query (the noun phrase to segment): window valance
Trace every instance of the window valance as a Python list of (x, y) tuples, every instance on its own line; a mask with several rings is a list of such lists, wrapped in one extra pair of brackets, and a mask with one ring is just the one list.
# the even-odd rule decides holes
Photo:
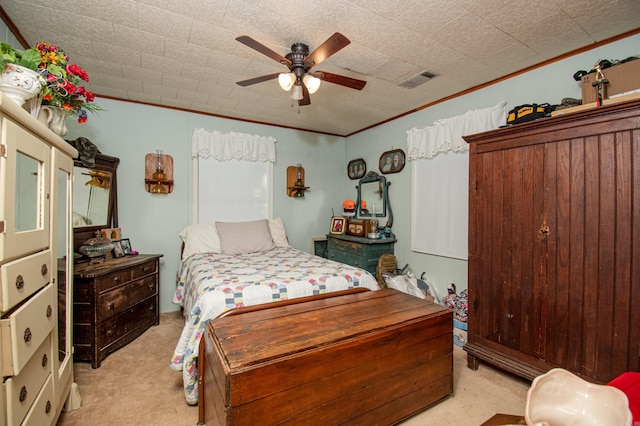
[(195, 129), (192, 141), (192, 157), (209, 158), (213, 158), (219, 162), (233, 160), (268, 162), (275, 163), (276, 160), (275, 149), (276, 138), (234, 132), (226, 133), (221, 133), (217, 131), (208, 132), (203, 129)]
[(462, 115), (435, 121), (433, 124), (423, 127), (410, 129), (407, 133), (408, 159), (413, 160), (421, 158), (430, 159), (438, 154), (451, 151), (456, 152), (463, 152), (468, 150), (468, 144), (463, 140), (462, 136), (476, 133), (497, 128), (506, 122), (506, 103), (504, 101), (493, 107), (477, 110), (471, 110)]

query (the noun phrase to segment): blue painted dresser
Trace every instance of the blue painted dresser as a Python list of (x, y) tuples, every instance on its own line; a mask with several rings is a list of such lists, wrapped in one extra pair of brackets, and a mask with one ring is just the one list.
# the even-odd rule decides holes
[(372, 239), (348, 235), (339, 235), (327, 234), (327, 258), (332, 260), (361, 268), (370, 272), (375, 276), (379, 257), (384, 254), (394, 254), (394, 244), (397, 239), (390, 238)]

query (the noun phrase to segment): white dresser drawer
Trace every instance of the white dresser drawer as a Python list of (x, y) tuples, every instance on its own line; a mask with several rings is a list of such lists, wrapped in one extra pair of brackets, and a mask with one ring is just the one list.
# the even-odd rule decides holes
[(2, 290), (0, 304), (0, 311), (5, 312), (9, 310), (50, 282), (52, 268), (51, 267), (51, 250), (47, 250), (8, 263), (4, 265), (0, 266), (0, 282), (2, 286)]
[(49, 335), (57, 320), (55, 299), (56, 293), (56, 287), (52, 285), (47, 285), (19, 308), (9, 314), (7, 318), (0, 319), (0, 333), (2, 341), (2, 366), (3, 376), (15, 376), (19, 373), (42, 343)]
[[(21, 425), (24, 426), (43, 426), (55, 424), (57, 411), (54, 405), (54, 390), (52, 376), (50, 375), (37, 398)], [(6, 426), (14, 426), (9, 424)]]
[(9, 424), (20, 424), (36, 399), (42, 388), (47, 378), (52, 371), (52, 351), (51, 338), (49, 335), (24, 368), (19, 375), (7, 379), (4, 384), (6, 399), (7, 418)]

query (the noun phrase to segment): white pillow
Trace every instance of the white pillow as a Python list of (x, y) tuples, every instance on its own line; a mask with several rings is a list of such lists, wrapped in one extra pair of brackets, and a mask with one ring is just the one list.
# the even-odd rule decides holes
[(259, 252), (266, 251), (272, 249), (276, 246), (272, 238), (267, 218), (262, 220), (242, 222), (217, 222), (215, 223), (221, 243), (222, 253), (230, 255)]
[(213, 224), (196, 224), (185, 227), (180, 235), (185, 245), (182, 255), (182, 260), (194, 254), (203, 253), (221, 253), (221, 243), (216, 228)]
[(272, 238), (277, 247), (289, 247), (288, 241), (285, 228), (281, 218), (279, 216), (278, 218), (269, 220), (269, 226)]

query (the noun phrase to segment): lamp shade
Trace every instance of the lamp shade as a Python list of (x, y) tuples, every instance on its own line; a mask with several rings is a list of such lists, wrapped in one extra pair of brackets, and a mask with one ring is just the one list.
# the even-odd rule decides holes
[(288, 91), (291, 89), (294, 84), (296, 80), (296, 77), (294, 73), (281, 73), (278, 78), (278, 81), (280, 86), (283, 90)]
[(303, 77), (303, 81), (308, 90), (310, 94), (314, 94), (319, 88), (321, 83), (321, 80), (308, 74), (307, 74)]
[(303, 94), (302, 87), (301, 85), (294, 85), (292, 93), (291, 98), (295, 100), (300, 100), (303, 98)]

